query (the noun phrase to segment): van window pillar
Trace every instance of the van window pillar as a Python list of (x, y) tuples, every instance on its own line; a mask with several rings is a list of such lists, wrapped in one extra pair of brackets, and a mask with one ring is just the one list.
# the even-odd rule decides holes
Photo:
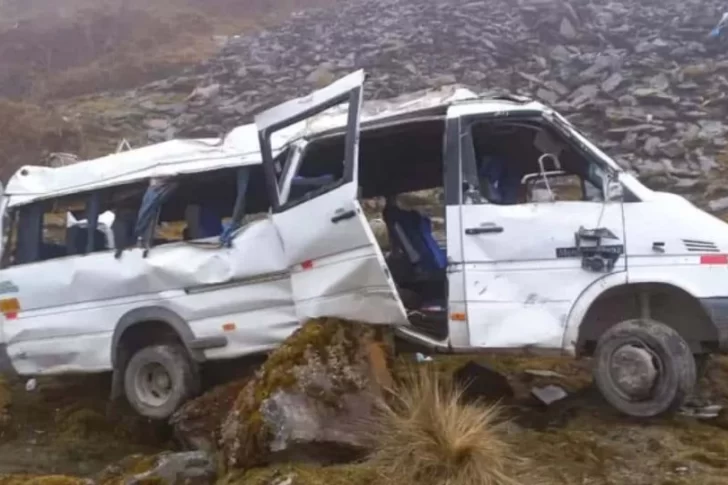
[(89, 197), (87, 209), (87, 241), (85, 251), (85, 255), (94, 252), (94, 242), (96, 238), (96, 233), (101, 203), (100, 192), (94, 192)]
[(23, 264), (38, 261), (40, 254), (40, 249), (43, 233), (43, 217), (44, 211), (42, 202), (38, 202), (20, 208), (19, 215), (17, 249), (17, 259), (16, 264)]
[(232, 234), (241, 226), (245, 213), (246, 197), (248, 185), (252, 168), (248, 166), (239, 168), (236, 173), (237, 177), (237, 193), (230, 225), (224, 230), (220, 237), (220, 241), (223, 246), (230, 247), (232, 243)]
[(156, 223), (158, 219), (160, 210), (163, 204), (176, 189), (179, 186), (177, 182), (168, 177), (151, 178), (149, 186), (144, 194), (137, 218), (134, 234), (135, 239), (141, 238), (142, 245), (146, 251), (148, 251)]

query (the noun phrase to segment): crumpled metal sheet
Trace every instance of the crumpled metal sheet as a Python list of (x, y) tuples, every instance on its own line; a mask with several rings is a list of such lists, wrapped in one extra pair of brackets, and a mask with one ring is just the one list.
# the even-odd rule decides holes
[(60, 258), (37, 264), (16, 266), (3, 270), (3, 279), (13, 283), (18, 291), (1, 297), (18, 297), (21, 309), (18, 318), (5, 320), (3, 325), (4, 337), (12, 361), (18, 371), (25, 374), (77, 371), (86, 372), (110, 369), (111, 338), (118, 322), (128, 312), (138, 308), (157, 306), (171, 310), (185, 320), (196, 338), (221, 334), (223, 324), (234, 323), (237, 329), (226, 334), (231, 346), (206, 351), (209, 358), (231, 357), (276, 346), (295, 329), (298, 323), (293, 302), (290, 280), (279, 235), (270, 220), (261, 220), (250, 224), (235, 238), (231, 248), (220, 248), (215, 237), (210, 239), (207, 246), (179, 242), (153, 248), (145, 259), (142, 248), (128, 249), (116, 260), (110, 250), (70, 259)]
[[(24, 166), (10, 179), (5, 190), (5, 195), (12, 195), (11, 206), (29, 203), (34, 200), (139, 181), (151, 178), (195, 173), (229, 167), (261, 164), (261, 159), (257, 128), (251, 123), (235, 128), (222, 139), (202, 139), (172, 140), (58, 168), (39, 166)], [(448, 104), (455, 101), (478, 97), (473, 91), (457, 86), (449, 86), (441, 89), (422, 91), (387, 100), (377, 100), (365, 102), (362, 109), (362, 122), (370, 121), (409, 112)], [(295, 124), (275, 134), (273, 138), (273, 150), (278, 153), (287, 142), (304, 135), (346, 126), (346, 105), (335, 107), (309, 119)]]

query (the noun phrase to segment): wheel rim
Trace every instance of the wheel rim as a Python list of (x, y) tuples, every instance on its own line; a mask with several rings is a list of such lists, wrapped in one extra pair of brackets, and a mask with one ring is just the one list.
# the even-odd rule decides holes
[(662, 377), (662, 363), (660, 359), (647, 345), (639, 341), (631, 341), (617, 347), (611, 354), (609, 359), (608, 374), (613, 389), (625, 400), (633, 402), (646, 401), (654, 396)]
[(135, 390), (138, 397), (145, 405), (156, 407), (164, 405), (168, 400), (172, 394), (173, 386), (172, 377), (165, 367), (158, 363), (148, 363), (141, 367), (137, 373), (134, 380)]

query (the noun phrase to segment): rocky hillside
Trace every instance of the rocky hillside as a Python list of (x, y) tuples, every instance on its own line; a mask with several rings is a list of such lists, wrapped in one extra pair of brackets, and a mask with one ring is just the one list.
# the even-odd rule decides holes
[[(695, 201), (720, 213), (728, 207), (728, 191), (722, 188), (723, 151), (727, 143), (725, 117), (728, 53), (724, 43), (710, 41), (706, 36), (720, 17), (725, 4), (712, 0), (623, 1), (589, 0), (447, 0), (424, 2), (409, 0), (337, 0), (335, 8), (308, 9), (275, 28), (229, 38), (218, 55), (185, 73), (120, 95), (97, 96), (73, 105), (77, 119), (104, 119), (102, 125), (112, 133), (130, 136), (139, 144), (175, 137), (216, 135), (251, 119), (251, 115), (273, 103), (311, 90), (316, 84), (362, 67), (370, 74), (366, 96), (370, 98), (389, 97), (406, 91), (459, 82), (479, 91), (511, 91), (536, 97), (558, 108), (652, 187), (684, 193)], [(186, 97), (197, 86), (199, 95)]]
[(214, 53), (220, 36), (264, 27), (294, 9), (326, 4), (317, 0), (158, 0), (151, 2), (140, 0), (0, 0), (0, 96), (16, 99), (45, 99), (92, 93), (107, 89), (126, 89), (162, 77), (176, 74), (181, 67), (193, 65)]
[[(0, 0), (0, 180), (5, 181), (21, 164), (42, 163), (50, 152), (72, 152), (86, 158), (106, 153), (113, 148), (122, 136), (134, 137), (143, 133), (133, 110), (128, 113), (110, 110), (132, 129), (120, 132), (113, 123), (98, 123), (97, 116), (106, 113), (119, 99), (109, 95), (93, 96), (100, 92), (114, 90), (121, 92), (155, 80), (177, 75), (183, 68), (193, 66), (215, 54), (228, 35), (255, 31), (277, 23), (297, 9), (331, 4), (332, 0), (157, 0), (150, 2), (143, 0)], [(93, 103), (70, 100), (71, 110), (58, 106), (59, 99), (92, 94)], [(76, 116), (77, 111), (87, 109), (93, 116)]]

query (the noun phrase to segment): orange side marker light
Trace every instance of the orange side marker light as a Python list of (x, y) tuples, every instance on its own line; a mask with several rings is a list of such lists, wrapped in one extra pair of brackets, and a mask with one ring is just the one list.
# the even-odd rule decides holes
[(5, 299), (0, 299), (0, 312), (8, 319), (16, 319), (20, 310), (19, 300), (16, 298), (9, 298)]
[(466, 314), (463, 312), (455, 312), (450, 314), (450, 319), (454, 321), (466, 321)]

